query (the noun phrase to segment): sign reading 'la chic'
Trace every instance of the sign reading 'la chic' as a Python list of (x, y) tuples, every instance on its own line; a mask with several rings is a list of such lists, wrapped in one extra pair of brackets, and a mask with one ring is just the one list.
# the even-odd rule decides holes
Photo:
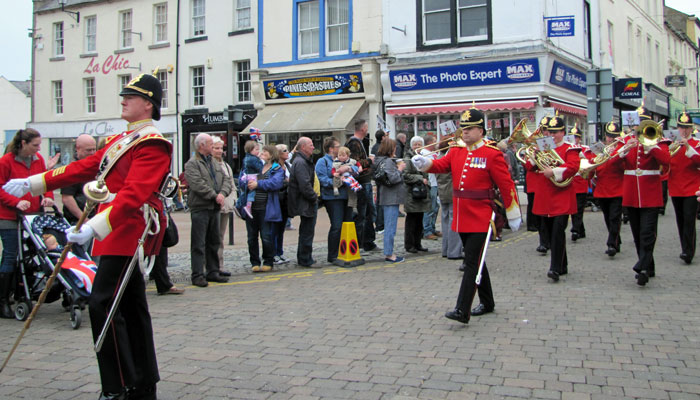
[(118, 53), (116, 56), (110, 55), (101, 63), (94, 57), (90, 59), (89, 63), (83, 72), (87, 74), (96, 74), (100, 72), (106, 75), (112, 72), (116, 72), (125, 69), (129, 68), (129, 60), (123, 58), (122, 59)]
[(362, 77), (361, 73), (351, 73), (349, 74), (337, 74), (330, 76), (319, 76), (278, 80), (264, 81), (266, 99), (271, 100), (282, 98), (296, 98), (316, 96), (361, 93), (363, 92)]
[(514, 60), (433, 67), (427, 68), (390, 71), (391, 86), (393, 91), (403, 91), (450, 88), (476, 86), (523, 83), (540, 81), (539, 64), (536, 58)]

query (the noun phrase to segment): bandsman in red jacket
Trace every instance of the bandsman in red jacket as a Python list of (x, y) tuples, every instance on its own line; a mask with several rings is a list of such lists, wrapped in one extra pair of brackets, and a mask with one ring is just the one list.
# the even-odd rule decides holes
[[(93, 255), (101, 256), (89, 301), (89, 308), (93, 337), (96, 341), (105, 323), (115, 294), (125, 272), (136, 252), (139, 239), (147, 231), (143, 255), (155, 255), (159, 252), (166, 223), (162, 200), (159, 196), (160, 188), (170, 170), (172, 146), (155, 127), (152, 120), (159, 120), (163, 87), (154, 75), (141, 74), (126, 85), (121, 93), (122, 118), (128, 122), (127, 131), (107, 138), (106, 146), (92, 155), (63, 167), (27, 178), (10, 180), (3, 188), (9, 192), (36, 194), (77, 183), (101, 178), (114, 197), (111, 201), (101, 204), (96, 215), (86, 222), (77, 233), (72, 227), (67, 233), (67, 239), (71, 242), (83, 244), (94, 238)], [(103, 345), (97, 356), (102, 386), (101, 399), (156, 399), (156, 384), (159, 379), (151, 320), (146, 299), (144, 278), (137, 268), (131, 276), (110, 326)]]
[[(556, 185), (551, 181), (563, 182), (572, 177), (578, 172), (580, 164), (580, 147), (566, 143), (563, 139), (566, 133), (563, 119), (557, 116), (550, 119), (547, 130), (549, 135), (554, 139), (555, 148), (551, 150), (557, 153), (565, 163), (556, 167), (547, 167), (541, 170), (546, 179), (540, 187), (535, 198), (533, 212), (541, 216), (542, 220), (549, 232), (551, 249), (550, 267), (546, 275), (556, 283), (560, 276), (568, 273), (568, 261), (566, 251), (565, 233), (569, 216), (576, 213), (576, 198), (574, 189), (571, 184), (562, 187)], [(528, 160), (527, 169), (539, 169), (532, 160)]]
[(411, 159), (418, 170), (433, 173), (451, 173), (453, 184), (453, 218), (452, 229), (460, 235), (464, 248), (464, 261), (465, 269), (455, 309), (444, 314), (447, 318), (467, 324), (471, 315), (481, 315), (493, 311), (495, 304), (488, 272), (485, 263), (482, 272), (482, 277), (478, 289), (480, 304), (469, 312), (477, 287), (475, 280), (477, 275), (493, 211), (491, 204), (494, 194), (494, 186), (498, 187), (502, 196), (509, 225), (513, 231), (517, 231), (522, 223), (516, 187), (512, 180), (505, 160), (502, 153), (497, 147), (485, 143), (483, 136), (485, 131), (484, 114), (474, 107), (462, 113), (460, 123), (462, 138), (467, 147), (452, 147), (444, 157), (434, 160), (418, 155)]
[[(589, 180), (584, 178), (577, 172), (572, 183), (576, 196), (577, 213), (571, 215), (572, 226), (571, 229), (571, 240), (575, 242), (579, 239), (586, 237), (583, 217), (588, 195)], [(581, 130), (577, 128), (576, 123), (569, 133), (575, 137), (575, 144), (581, 148), (579, 154), (581, 158), (585, 158), (589, 148), (581, 143), (582, 137)]]
[[(525, 165), (523, 166), (526, 171), (527, 188), (528, 208), (528, 212), (527, 216), (528, 220), (528, 230), (530, 230), (530, 220), (532, 219), (537, 231), (538, 231), (539, 243), (535, 251), (546, 254), (550, 247), (550, 235), (540, 216), (535, 214), (532, 210), (534, 206), (535, 198), (539, 189), (543, 184), (545, 179), (541, 171), (534, 169), (528, 169)], [(550, 117), (544, 116), (540, 122), (539, 129), (543, 136), (547, 136), (547, 127)]]
[(623, 185), (623, 206), (627, 207), (630, 220), (630, 225), (633, 235), (638, 257), (638, 261), (633, 268), (636, 274), (637, 285), (643, 286), (647, 283), (649, 278), (655, 276), (655, 265), (653, 255), (656, 240), (659, 208), (663, 205), (661, 174), (661, 168), (668, 168), (670, 159), (667, 142), (662, 139), (657, 142), (639, 141), (640, 127), (637, 127), (635, 133), (621, 150), (620, 156), (623, 161), (624, 174)]
[[(622, 205), (623, 183), (624, 171), (622, 167), (622, 160), (619, 156), (615, 156), (595, 169), (595, 177), (596, 183), (593, 195), (597, 199), (603, 213), (604, 219), (608, 233), (606, 254), (613, 258), (620, 250), (620, 232), (622, 217)], [(619, 140), (621, 133), (621, 127), (618, 123), (610, 122), (605, 127), (605, 146), (618, 143), (614, 151), (623, 145)]]
[(681, 138), (677, 152), (670, 159), (669, 192), (675, 212), (677, 226), (681, 244), (681, 250), (680, 258), (688, 264), (692, 262), (695, 253), (696, 243), (696, 233), (695, 229), (698, 205), (695, 192), (700, 185), (700, 142), (692, 137), (693, 121), (686, 111), (678, 116), (677, 123)]

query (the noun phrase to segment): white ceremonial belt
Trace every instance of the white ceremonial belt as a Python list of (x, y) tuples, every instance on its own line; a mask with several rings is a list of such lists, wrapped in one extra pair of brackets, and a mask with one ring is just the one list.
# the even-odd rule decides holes
[(653, 175), (659, 175), (661, 174), (660, 170), (650, 170), (636, 169), (634, 170), (625, 170), (624, 173), (626, 175), (634, 175), (638, 176)]

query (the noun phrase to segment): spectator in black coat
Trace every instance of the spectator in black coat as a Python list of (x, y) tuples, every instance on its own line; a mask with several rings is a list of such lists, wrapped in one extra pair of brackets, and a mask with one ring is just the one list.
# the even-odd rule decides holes
[(315, 261), (312, 256), (312, 246), (316, 221), (318, 196), (314, 189), (315, 173), (312, 158), (314, 147), (312, 140), (307, 137), (300, 137), (295, 148), (295, 153), (290, 174), (287, 201), (289, 217), (300, 216), (299, 235), (297, 254), (297, 264), (306, 267), (314, 267)]

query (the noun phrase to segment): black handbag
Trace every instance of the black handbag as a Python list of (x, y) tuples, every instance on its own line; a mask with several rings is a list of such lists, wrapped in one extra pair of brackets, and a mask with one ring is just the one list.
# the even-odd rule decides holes
[(168, 215), (168, 223), (165, 229), (162, 245), (167, 248), (175, 246), (179, 241), (179, 235), (177, 227), (174, 222), (169, 212)]
[(421, 182), (411, 186), (410, 192), (413, 199), (416, 200), (423, 200), (428, 198), (428, 189), (426, 185)]

